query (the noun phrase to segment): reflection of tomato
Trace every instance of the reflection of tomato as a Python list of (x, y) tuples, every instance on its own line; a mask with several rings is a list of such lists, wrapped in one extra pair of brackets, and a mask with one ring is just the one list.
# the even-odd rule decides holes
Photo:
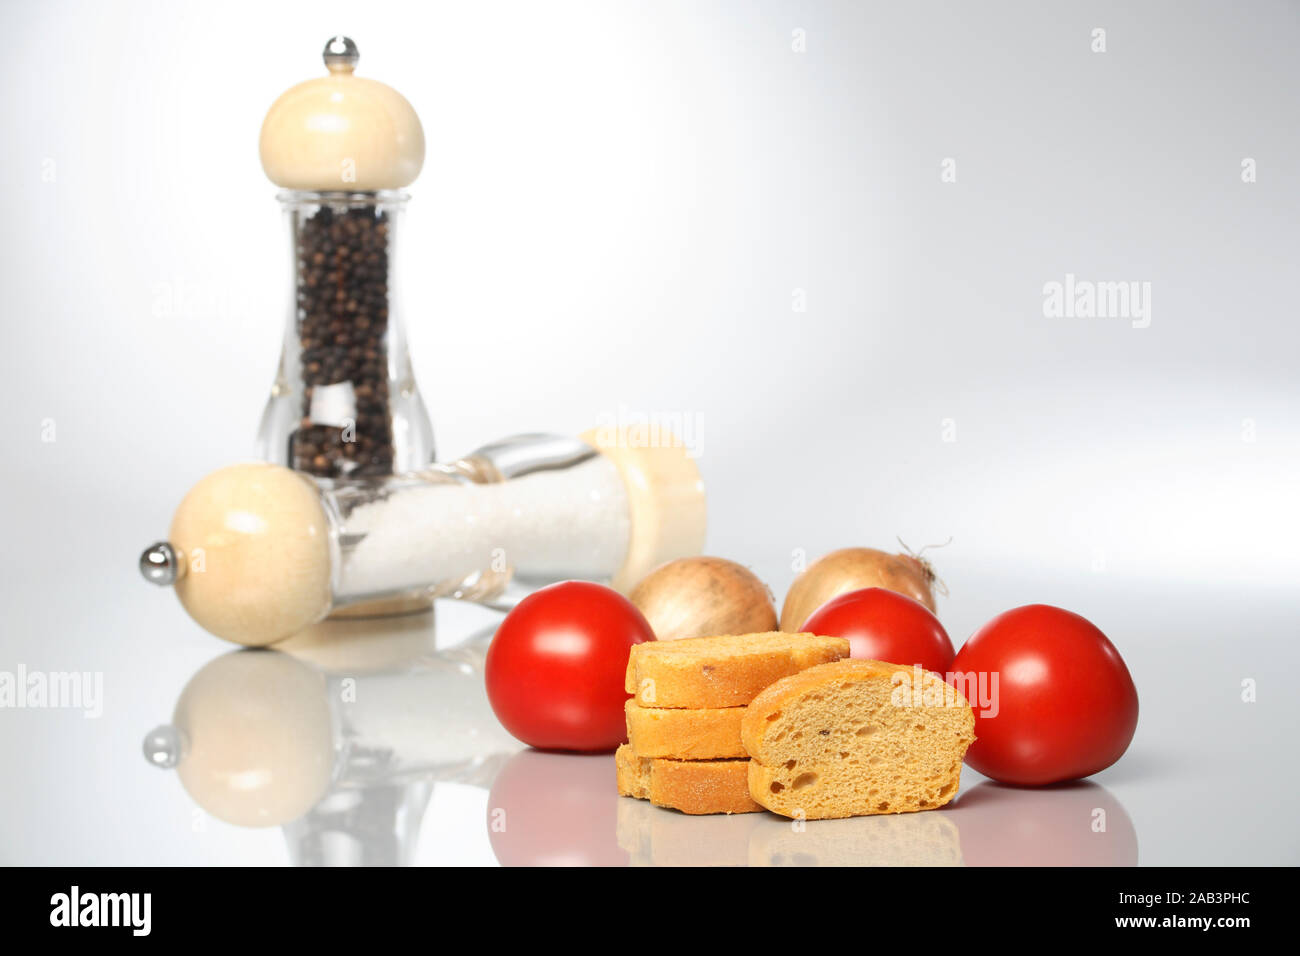
[(498, 719), (512, 735), (535, 748), (589, 752), (610, 751), (625, 739), (625, 674), (631, 646), (655, 638), (649, 625), (633, 604), (615, 590), (588, 582), (570, 581), (546, 587), (524, 598), (503, 620), (487, 652), (485, 667), (487, 696)]
[(883, 588), (868, 588), (846, 593), (831, 600), (816, 610), (801, 629), (818, 635), (843, 637), (849, 640), (852, 658), (879, 660), (907, 666), (916, 665), (943, 675), (950, 667), (954, 654), (952, 642), (937, 618), (924, 606), (911, 598)]
[(486, 823), (493, 851), (502, 866), (627, 866), (628, 853), (619, 846), (618, 835), (620, 804), (635, 802), (619, 796), (614, 785), (615, 770), (613, 760), (606, 756), (541, 753), (525, 750), (512, 756), (494, 779), (488, 799)]
[(957, 655), (952, 668), (967, 687), (975, 686), (970, 674), (986, 674), (989, 702), (970, 700), (975, 710), (977, 739), (967, 752), (966, 762), (982, 774), (1007, 783), (1036, 786), (1091, 776), (1114, 763), (1126, 750), (1137, 726), (1138, 700), (1134, 683), (1119, 653), (1103, 633), (1083, 617), (1055, 607), (1032, 604), (1000, 614), (969, 639)]
[(957, 797), (942, 813), (959, 830), (962, 855), (967, 866), (1135, 866), (1138, 862), (1138, 840), (1136, 830), (1122, 803), (1104, 787), (1089, 781), (1076, 781), (1030, 791), (985, 780)]

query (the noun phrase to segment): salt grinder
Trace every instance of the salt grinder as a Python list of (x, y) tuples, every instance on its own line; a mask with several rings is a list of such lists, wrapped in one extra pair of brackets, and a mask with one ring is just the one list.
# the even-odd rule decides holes
[(706, 529), (703, 484), (688, 448), (678, 443), (647, 443), (626, 430), (600, 429), (578, 438), (528, 435), (502, 440), (450, 463), (370, 481), (317, 482), (276, 464), (258, 463), (230, 466), (206, 476), (186, 495), (174, 515), (169, 540), (146, 549), (139, 563), (146, 580), (173, 587), (187, 612), (203, 627), (223, 639), (251, 646), (274, 644), (340, 609), (364, 605), (370, 614), (436, 597), (459, 597), (507, 608), (535, 588), (564, 579), (595, 580), (626, 591), (659, 563), (701, 552)]
[(260, 133), (260, 157), (265, 174), (284, 191), (277, 194), (288, 226), (292, 260), (292, 287), (279, 367), (258, 433), (258, 456), (324, 479), (377, 476), (423, 469), (435, 459), (432, 426), (412, 373), (400, 304), (399, 220), (409, 196), (402, 190), (416, 179), (424, 162), (425, 144), (420, 120), (408, 101), (392, 87), (355, 74), (360, 53), (346, 36), (328, 41), (323, 54), (328, 74), (293, 86), (270, 107)]

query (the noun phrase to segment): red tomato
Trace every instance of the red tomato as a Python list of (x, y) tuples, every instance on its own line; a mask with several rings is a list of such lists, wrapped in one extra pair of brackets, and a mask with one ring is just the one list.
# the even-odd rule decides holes
[[(966, 762), (977, 771), (996, 780), (1017, 785), (1038, 786), (1090, 776), (1113, 764), (1126, 750), (1134, 734), (1138, 716), (1138, 698), (1132, 678), (1117, 650), (1101, 631), (1083, 617), (1055, 607), (1031, 604), (996, 616), (966, 642), (954, 661), (953, 670), (975, 711), (977, 740), (966, 753)], [(984, 682), (978, 694), (970, 674)]]
[(837, 636), (849, 639), (851, 658), (879, 660), (900, 665), (918, 665), (927, 670), (944, 674), (952, 663), (955, 654), (952, 642), (937, 618), (924, 606), (911, 598), (883, 588), (868, 588), (842, 594), (821, 606), (803, 625), (802, 630), (824, 636)]
[(535, 748), (589, 752), (611, 751), (626, 739), (624, 705), (629, 696), (623, 686), (631, 646), (655, 639), (652, 630), (637, 608), (617, 591), (591, 582), (571, 581), (548, 586), (524, 598), (503, 620), (488, 650), (485, 665), (486, 688), (490, 704), (504, 727), (517, 738)]

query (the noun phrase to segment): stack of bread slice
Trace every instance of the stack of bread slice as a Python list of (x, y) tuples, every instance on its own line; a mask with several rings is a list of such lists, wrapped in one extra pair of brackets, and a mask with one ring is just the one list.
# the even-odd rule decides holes
[(750, 795), (748, 755), (742, 741), (742, 721), (748, 704), (770, 684), (814, 666), (849, 657), (849, 643), (843, 638), (774, 632), (642, 643), (631, 648), (625, 688), (633, 696), (626, 706), (628, 741), (616, 751), (616, 762), (619, 793), (690, 814), (745, 813), (763, 809)]

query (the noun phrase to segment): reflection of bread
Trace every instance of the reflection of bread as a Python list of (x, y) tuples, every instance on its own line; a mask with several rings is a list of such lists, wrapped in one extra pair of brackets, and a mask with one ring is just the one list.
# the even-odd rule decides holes
[(743, 866), (748, 864), (750, 851), (750, 833), (765, 816), (757, 814), (717, 815), (707, 821), (666, 811), (645, 801), (628, 799), (618, 801), (617, 838), (619, 846), (630, 854), (629, 863), (634, 866)]
[(748, 863), (753, 866), (957, 866), (963, 864), (958, 829), (945, 813), (918, 813), (864, 817), (824, 822), (798, 829), (788, 821), (767, 816), (752, 818), (758, 822), (750, 835)]
[(745, 711), (743, 707), (693, 709), (687, 708), (654, 708), (638, 706), (634, 700), (628, 700), (625, 710), (629, 744), (638, 756), (696, 760), (726, 758), (743, 758), (747, 756), (741, 743), (740, 724)]
[(931, 809), (948, 803), (957, 791), (962, 758), (974, 737), (974, 715), (963, 697), (934, 674), (876, 661), (843, 660), (810, 668), (772, 684), (752, 701), (742, 722), (742, 740), (750, 756), (749, 786), (752, 797), (770, 810), (794, 818), (819, 819)]
[(641, 706), (664, 708), (723, 708), (747, 705), (761, 690), (777, 680), (816, 664), (848, 657), (850, 644), (843, 638), (774, 632), (770, 633), (694, 638), (663, 642), (647, 642), (632, 646), (626, 674), (626, 689)]
[(678, 809), (688, 814), (739, 813), (755, 812), (761, 809), (750, 797), (747, 781), (748, 764), (746, 760), (724, 760), (690, 761), (638, 757), (627, 744), (619, 747), (615, 754), (618, 786), (621, 795), (645, 799), (658, 806)]

